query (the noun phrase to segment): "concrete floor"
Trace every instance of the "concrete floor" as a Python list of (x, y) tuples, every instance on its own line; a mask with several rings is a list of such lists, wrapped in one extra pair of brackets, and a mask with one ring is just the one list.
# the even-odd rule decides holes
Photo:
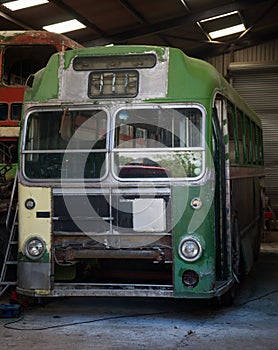
[(224, 350), (234, 349), (271, 350), (278, 349), (278, 243), (272, 243), (270, 248), (269, 244), (263, 243), (260, 257), (249, 277), (244, 280), (240, 288), (234, 306), (225, 308), (216, 308), (206, 302), (162, 299), (124, 298), (76, 298), (52, 299), (43, 305), (28, 307), (24, 310), (21, 319), (0, 319), (0, 350), (13, 349), (75, 349), (114, 350), (165, 349)]

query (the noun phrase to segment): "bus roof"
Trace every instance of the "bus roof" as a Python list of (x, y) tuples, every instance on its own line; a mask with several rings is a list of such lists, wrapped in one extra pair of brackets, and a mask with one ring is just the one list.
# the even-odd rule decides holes
[(61, 34), (54, 33), (46, 31), (39, 31), (29, 30), (27, 31), (0, 31), (0, 45), (3, 46), (10, 45), (31, 44), (35, 45), (44, 44), (50, 44), (57, 45), (57, 44), (64, 45), (67, 49), (67, 47), (74, 48), (79, 48), (83, 46), (68, 37)]
[[(112, 46), (106, 46), (82, 48), (64, 52), (63, 65), (65, 71), (68, 69), (73, 59), (78, 56), (98, 56), (121, 55), (149, 53), (154, 52), (158, 59), (158, 63), (168, 61), (168, 82), (167, 95), (163, 98), (152, 98), (147, 101), (151, 102), (198, 102), (206, 104), (209, 109), (208, 102), (210, 103), (217, 92), (218, 92), (227, 98), (258, 124), (260, 124), (259, 118), (237, 92), (211, 64), (199, 59), (189, 57), (180, 50), (175, 48), (148, 46)], [(49, 91), (48, 99), (58, 99), (58, 78), (59, 54), (54, 54), (50, 59), (46, 68), (41, 71), (36, 75), (33, 87), (33, 92), (26, 93), (26, 100), (34, 98), (34, 101), (43, 100), (43, 91), (38, 91), (37, 97), (35, 92), (44, 86), (46, 96)], [(66, 103), (71, 101), (62, 101)], [(42, 86), (42, 79), (44, 82)]]

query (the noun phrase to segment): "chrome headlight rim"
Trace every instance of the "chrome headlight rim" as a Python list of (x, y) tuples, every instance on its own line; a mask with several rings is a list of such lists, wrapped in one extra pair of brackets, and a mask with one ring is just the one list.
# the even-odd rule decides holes
[[(24, 250), (27, 257), (32, 260), (37, 260), (41, 259), (44, 254), (46, 250), (46, 245), (45, 241), (41, 238), (37, 236), (33, 236), (29, 238), (28, 238), (24, 246)], [(35, 244), (39, 245), (39, 253), (34, 255), (35, 254), (31, 254), (30, 251), (31, 244), (35, 245)], [(37, 247), (36, 249), (38, 249)]]
[[(181, 241), (179, 245), (178, 250), (180, 258), (187, 262), (194, 262), (196, 261), (202, 256), (203, 250), (201, 243), (198, 238), (191, 236), (185, 236)], [(184, 250), (184, 245), (187, 243), (193, 243), (197, 249), (197, 251), (195, 255), (191, 257), (185, 255)]]

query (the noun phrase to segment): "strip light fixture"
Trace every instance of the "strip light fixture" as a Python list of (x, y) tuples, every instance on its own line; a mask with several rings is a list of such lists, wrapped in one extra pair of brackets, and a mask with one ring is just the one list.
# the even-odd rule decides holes
[[(238, 11), (234, 11), (226, 13), (216, 16), (215, 16), (201, 20), (198, 23), (208, 35), (210, 39), (214, 39), (234, 34), (245, 31), (246, 29), (241, 16)], [(227, 25), (225, 28), (225, 23)]]
[(1, 4), (10, 10), (13, 11), (21, 10), (22, 9), (40, 5), (45, 4), (49, 2), (48, 0), (19, 0), (15, 1), (12, 1)]
[(240, 24), (238, 25), (237, 25), (229, 27), (214, 31), (208, 33), (212, 40), (213, 39), (214, 39), (230, 35), (235, 34), (241, 32), (242, 32), (246, 29), (244, 25), (245, 24)]
[(75, 19), (74, 19), (58, 23), (45, 26), (43, 26), (43, 30), (44, 29), (51, 32), (58, 33), (64, 33), (81, 29), (85, 28), (86, 26), (77, 20)]

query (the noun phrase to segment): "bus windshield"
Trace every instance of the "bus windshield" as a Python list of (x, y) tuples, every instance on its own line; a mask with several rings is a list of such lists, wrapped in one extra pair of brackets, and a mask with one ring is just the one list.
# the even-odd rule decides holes
[(155, 177), (190, 178), (200, 176), (202, 172), (203, 156), (203, 119), (201, 110), (197, 108), (180, 108), (122, 109), (116, 114), (114, 145), (114, 170), (118, 178), (142, 178)]
[(106, 171), (106, 153), (107, 115), (105, 111), (101, 110), (94, 110), (70, 111), (65, 109), (62, 111), (35, 111), (29, 115), (26, 128), (26, 134), (23, 154), (24, 170), (26, 177), (33, 179), (42, 179), (81, 178), (99, 179)]
[[(111, 120), (112, 132), (109, 132), (108, 113), (102, 109), (80, 110), (67, 109), (61, 110), (43, 110), (31, 112), (27, 118), (23, 155), (24, 174), (29, 179), (88, 179), (98, 180), (104, 177), (110, 168), (114, 176), (120, 180), (151, 178), (196, 178), (202, 175), (204, 168), (204, 161), (203, 128), (204, 121), (202, 109), (195, 107), (188, 107), (166, 108), (148, 106), (143, 108), (119, 109)], [(111, 167), (108, 168), (108, 158), (109, 150), (108, 145), (112, 151), (111, 162)], [(112, 140), (108, 141), (108, 134)]]

